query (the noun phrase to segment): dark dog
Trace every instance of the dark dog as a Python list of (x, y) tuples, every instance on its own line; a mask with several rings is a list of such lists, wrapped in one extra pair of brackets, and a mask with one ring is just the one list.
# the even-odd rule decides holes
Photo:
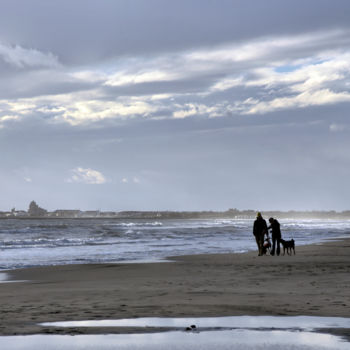
[(280, 241), (283, 247), (283, 255), (285, 255), (286, 250), (287, 252), (288, 253), (286, 254), (291, 255), (293, 249), (293, 251), (295, 256), (295, 243), (294, 239), (292, 239), (288, 241), (281, 239)]

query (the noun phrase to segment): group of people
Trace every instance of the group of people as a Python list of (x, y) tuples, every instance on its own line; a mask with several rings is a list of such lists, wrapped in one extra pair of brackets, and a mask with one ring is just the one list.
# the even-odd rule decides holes
[(269, 230), (271, 230), (272, 236), (272, 246), (270, 252), (271, 255), (275, 255), (275, 250), (277, 255), (280, 255), (280, 245), (281, 235), (280, 226), (279, 222), (275, 219), (271, 217), (269, 220), (270, 225), (268, 227), (266, 221), (258, 211), (256, 219), (254, 222), (253, 230), (253, 234), (255, 237), (258, 248), (259, 256), (263, 255), (265, 251), (264, 247), (265, 237), (266, 236), (269, 243)]

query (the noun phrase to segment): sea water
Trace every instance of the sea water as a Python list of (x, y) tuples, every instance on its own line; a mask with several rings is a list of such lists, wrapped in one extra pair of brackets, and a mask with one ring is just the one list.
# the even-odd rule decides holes
[[(192, 220), (134, 220), (112, 219), (43, 219), (39, 220), (19, 219), (0, 220), (0, 270), (43, 265), (52, 265), (78, 263), (89, 263), (158, 261), (170, 256), (207, 253), (245, 252), (256, 249), (256, 244), (252, 234), (253, 220), (232, 219)], [(305, 244), (314, 244), (330, 239), (335, 239), (341, 237), (350, 237), (350, 221), (322, 220), (280, 220), (283, 238), (289, 239), (293, 238), (296, 242), (297, 247)]]

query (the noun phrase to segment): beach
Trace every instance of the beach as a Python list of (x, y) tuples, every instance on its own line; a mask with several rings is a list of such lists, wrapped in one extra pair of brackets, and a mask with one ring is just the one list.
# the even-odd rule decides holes
[(289, 315), (331, 316), (350, 317), (350, 238), (325, 243), (296, 247), (296, 255), (274, 256), (257, 256), (257, 252), (234, 254), (208, 254), (174, 257), (165, 262), (113, 264), (78, 264), (29, 268), (8, 271), (9, 283), (0, 283), (0, 335), (8, 335), (46, 333), (68, 334), (109, 333), (121, 333), (137, 331), (135, 329), (101, 328), (64, 328), (40, 326), (41, 322), (132, 318), (139, 317), (188, 317), (254, 315)]

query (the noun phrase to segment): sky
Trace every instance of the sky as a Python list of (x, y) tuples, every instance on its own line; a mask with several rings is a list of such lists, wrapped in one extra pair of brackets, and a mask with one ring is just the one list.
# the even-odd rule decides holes
[(48, 209), (115, 210), (226, 210), (230, 208), (265, 210), (350, 210), (350, 2), (346, 0), (176, 0), (30, 0), (0, 0), (0, 210), (27, 209), (31, 200)]

